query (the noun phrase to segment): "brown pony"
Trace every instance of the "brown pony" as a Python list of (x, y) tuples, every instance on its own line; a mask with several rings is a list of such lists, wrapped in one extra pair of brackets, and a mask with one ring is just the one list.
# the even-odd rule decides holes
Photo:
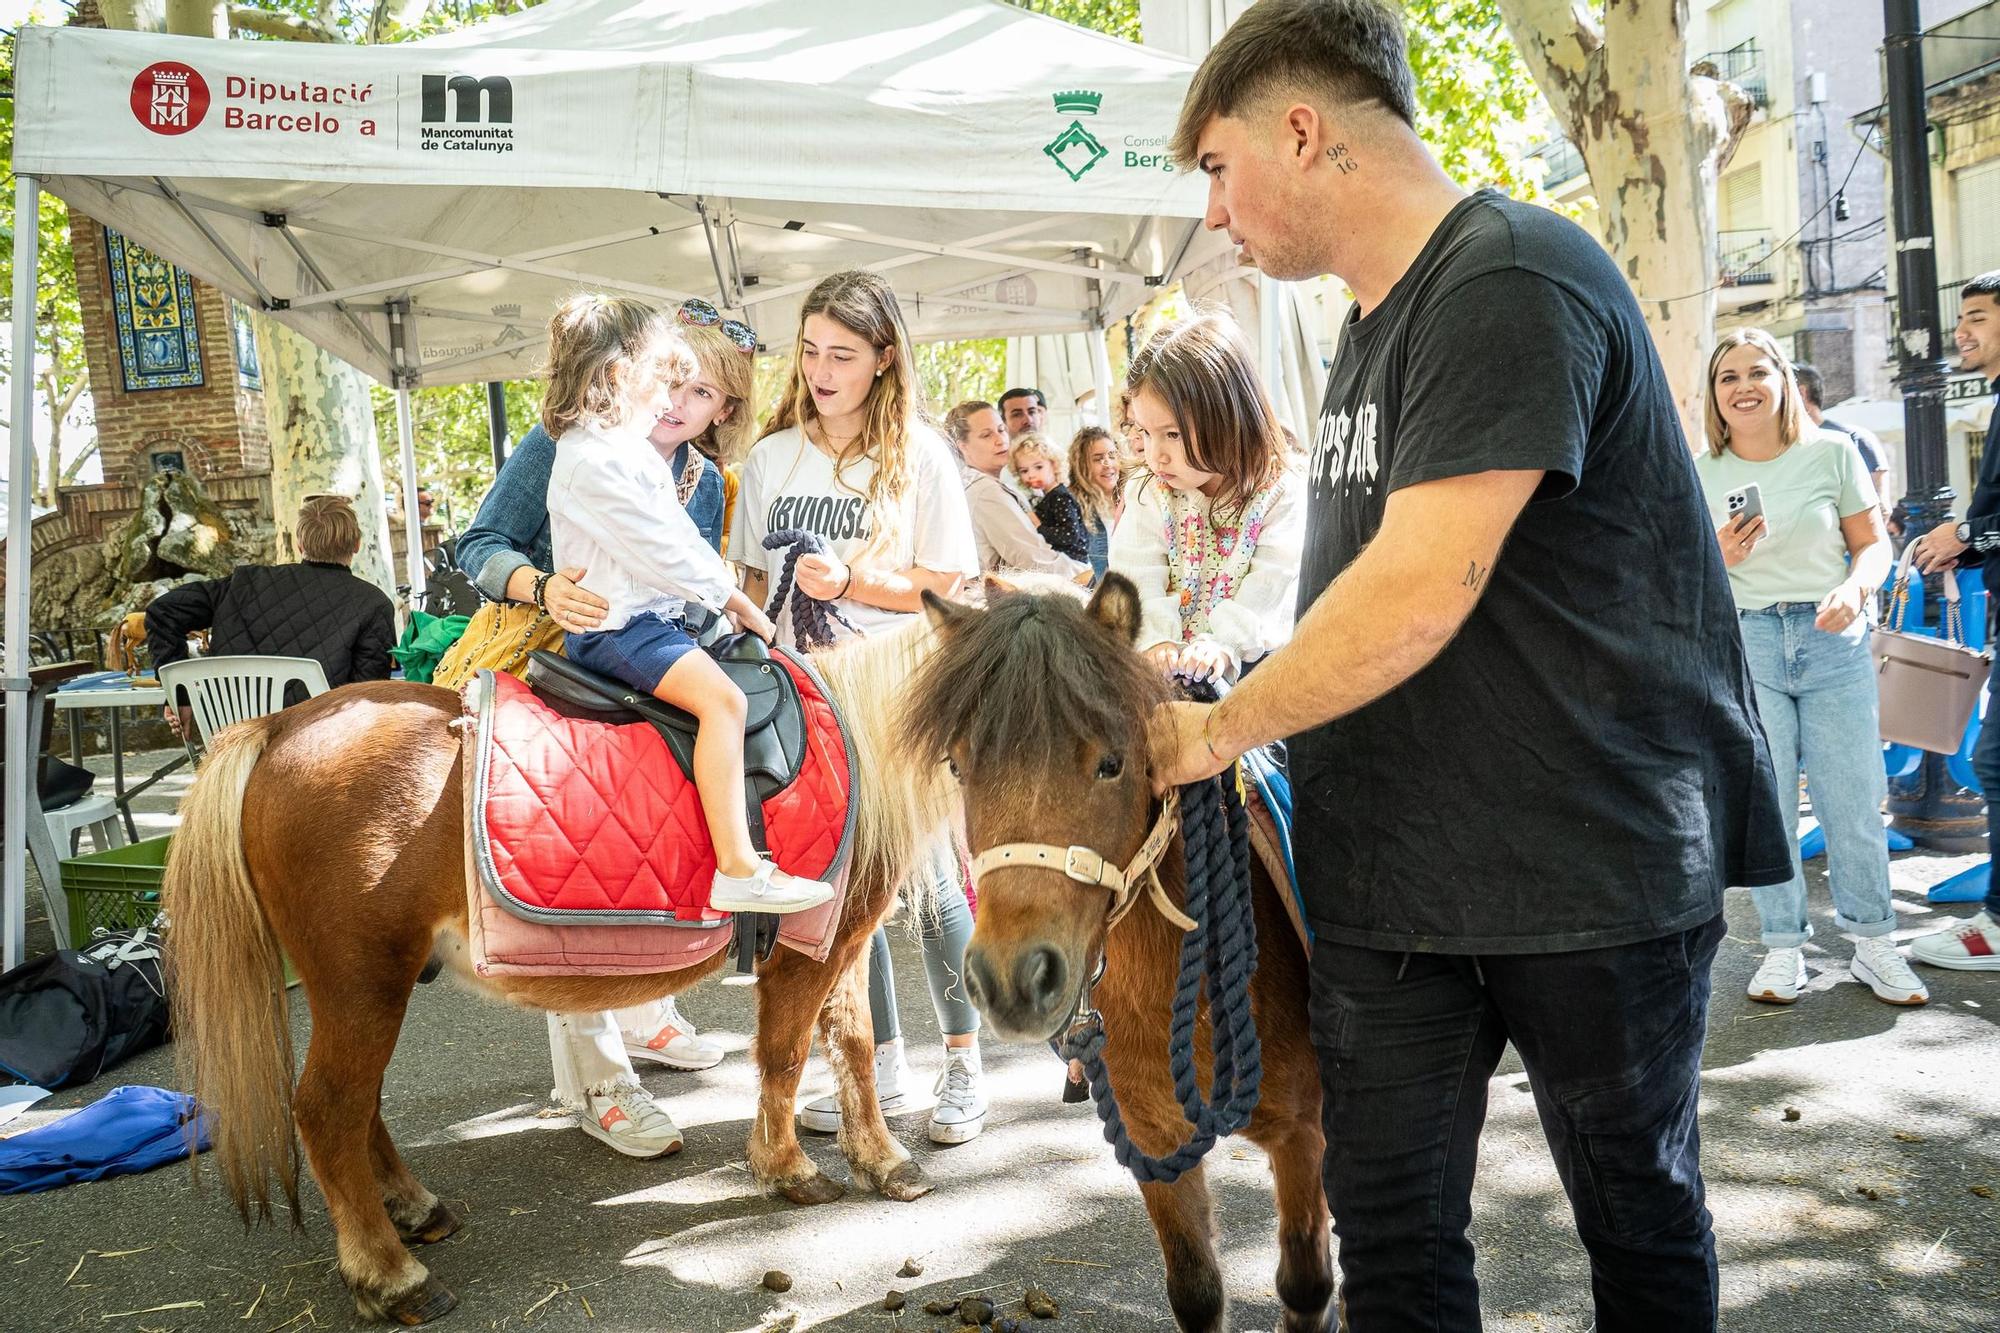
[[(1063, 593), (990, 595), (985, 611), (924, 599), (942, 643), (917, 676), (905, 706), (903, 739), (913, 762), (945, 756), (960, 780), (971, 852), (1019, 842), (1086, 847), (1123, 868), (1144, 843), (1158, 808), (1151, 791), (1146, 719), (1166, 692), (1158, 673), (1133, 649), (1140, 625), (1139, 597), (1130, 582), (1112, 574), (1088, 605)], [(1114, 930), (1106, 930), (1112, 895), (1036, 865), (1007, 865), (981, 875), (977, 926), (965, 959), (968, 993), (1001, 1037), (1041, 1040), (1061, 1032), (1100, 956), (1105, 966), (1092, 994), (1110, 1036), (1104, 1056), (1133, 1143), (1148, 1155), (1166, 1156), (1192, 1132), (1172, 1088), (1167, 1037), (1182, 934), (1142, 896)], [(1258, 961), (1251, 1000), (1264, 1054), (1261, 1098), (1246, 1134), (1268, 1153), (1274, 1182), (1280, 1255), (1276, 1283), (1289, 1333), (1329, 1329), (1336, 1318), (1328, 1216), (1319, 1179), (1323, 1148), (1317, 1068), (1306, 1034), (1307, 957), (1267, 868), (1253, 857)], [(1139, 1186), (1165, 1256), (1168, 1299), (1180, 1329), (1206, 1331), (1225, 1327), (1226, 1303), (1217, 1266), (1210, 1193), (1198, 1165), (1172, 1183)], [(1165, 891), (1177, 908), (1185, 905), (1183, 844), (1177, 831), (1159, 867)], [(1207, 1088), (1212, 1068), (1206, 1002), (1194, 1037), (1201, 1083)]]
[[(378, 683), (346, 687), (220, 734), (183, 806), (163, 889), (172, 935), (169, 981), (184, 1083), (214, 1114), (214, 1157), (239, 1212), (271, 1216), (274, 1177), (298, 1222), (298, 1140), (328, 1203), (342, 1273), (362, 1314), (415, 1325), (448, 1312), (456, 1299), (404, 1246), (451, 1236), (462, 1219), (417, 1180), (399, 1156), (380, 1115), (381, 1084), (417, 977), (434, 952), (474, 989), (531, 1008), (565, 1012), (615, 1009), (680, 991), (723, 967), (724, 958), (658, 976), (479, 978), (466, 962), (467, 893), (458, 697), (429, 685)], [(889, 704), (935, 639), (920, 616), (906, 626), (815, 655), (814, 662), (845, 717), (860, 772), (848, 894), (832, 952), (822, 964), (781, 946), (759, 970), (755, 1049), (762, 1089), (747, 1156), (756, 1180), (801, 1205), (834, 1200), (844, 1187), (821, 1174), (798, 1146), (792, 1106), (815, 1028), (840, 1079), (842, 1146), (857, 1179), (900, 1201), (919, 1197), (931, 1187), (886, 1128), (875, 1099), (872, 1029), (866, 1002), (867, 941), (944, 826), (953, 801), (941, 765), (904, 762), (891, 744)], [(300, 974), (312, 1015), (312, 1037), (295, 1091), (280, 949)]]

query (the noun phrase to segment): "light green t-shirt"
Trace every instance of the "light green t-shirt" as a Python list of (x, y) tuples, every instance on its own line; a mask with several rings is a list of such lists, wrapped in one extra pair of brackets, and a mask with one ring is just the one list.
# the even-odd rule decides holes
[(1714, 522), (1719, 526), (1727, 514), (1726, 495), (1752, 482), (1759, 487), (1768, 533), (1744, 560), (1728, 571), (1735, 600), (1740, 609), (1758, 609), (1780, 602), (1817, 603), (1848, 576), (1848, 551), (1839, 520), (1874, 508), (1879, 501), (1859, 453), (1849, 437), (1815, 431), (1770, 461), (1749, 462), (1727, 451), (1718, 456), (1705, 451), (1696, 459), (1696, 468)]

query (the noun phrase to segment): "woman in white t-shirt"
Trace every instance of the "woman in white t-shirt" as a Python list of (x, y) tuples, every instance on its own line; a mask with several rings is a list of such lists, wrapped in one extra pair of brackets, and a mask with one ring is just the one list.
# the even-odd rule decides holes
[[(803, 303), (791, 382), (769, 429), (741, 466), (728, 552), (745, 570), (745, 592), (762, 605), (786, 553), (762, 548), (766, 534), (790, 529), (824, 537), (829, 551), (798, 559), (795, 585), (810, 597), (832, 603), (862, 633), (895, 625), (920, 611), (923, 591), (949, 597), (980, 570), (957, 460), (941, 437), (922, 420), (911, 343), (892, 289), (878, 274), (848, 270), (820, 281)], [(980, 1133), (986, 1108), (977, 1043), (978, 1016), (958, 982), (973, 924), (956, 858), (947, 848), (934, 856), (938, 907), (920, 929), (930, 986), (947, 1050), (928, 1133), (939, 1143), (963, 1142)], [(893, 1115), (909, 1101), (886, 935), (879, 930), (871, 947), (870, 1001), (875, 1026), (877, 1091), (883, 1113)], [(800, 1124), (811, 1131), (838, 1132), (842, 1117), (836, 1098), (828, 1095), (801, 1109)], [(788, 606), (777, 619), (781, 643), (794, 641)]]

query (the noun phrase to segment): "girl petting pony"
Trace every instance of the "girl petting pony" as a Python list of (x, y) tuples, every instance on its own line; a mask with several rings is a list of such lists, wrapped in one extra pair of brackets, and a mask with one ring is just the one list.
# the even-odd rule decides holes
[(776, 633), (761, 609), (736, 587), (727, 566), (702, 537), (678, 500), (675, 477), (646, 438), (654, 421), (675, 411), (671, 395), (700, 371), (691, 352), (661, 315), (634, 301), (588, 295), (566, 305), (551, 326), (552, 360), (564, 373), (550, 376), (541, 422), (558, 443), (547, 496), (555, 564), (586, 569), (609, 604), (599, 628), (566, 636), (568, 658), (692, 714), (699, 723), (694, 750), (694, 776), (717, 861), (709, 902), (716, 911), (786, 913), (816, 907), (834, 895), (829, 883), (788, 874), (757, 855), (745, 809), (743, 732), (748, 707), (742, 693), (698, 646), (684, 618), (691, 604), (727, 616), (738, 629), (769, 639)]
[(1131, 579), (1141, 596), (1141, 647), (1161, 669), (1198, 679), (1235, 678), (1291, 636), (1304, 528), (1299, 481), (1289, 466), (1288, 447), (1239, 330), (1227, 315), (1210, 314), (1163, 327), (1133, 360), (1125, 385), (1127, 414), (1149, 475), (1140, 478), (1110, 541), (1109, 568)]

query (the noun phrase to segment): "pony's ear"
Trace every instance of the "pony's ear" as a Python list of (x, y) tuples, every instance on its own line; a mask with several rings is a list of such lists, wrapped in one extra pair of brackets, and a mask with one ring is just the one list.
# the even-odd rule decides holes
[(989, 573), (982, 576), (981, 582), (982, 598), (984, 603), (989, 605), (1001, 596), (1022, 591), (1020, 585), (996, 574)]
[(1141, 606), (1137, 589), (1127, 578), (1116, 573), (1107, 573), (1087, 608), (1089, 614), (1130, 646), (1136, 646), (1141, 624)]
[(980, 614), (976, 609), (941, 597), (928, 589), (921, 594), (922, 606), (926, 617), (934, 629), (942, 635), (949, 636), (965, 626), (973, 618)]

